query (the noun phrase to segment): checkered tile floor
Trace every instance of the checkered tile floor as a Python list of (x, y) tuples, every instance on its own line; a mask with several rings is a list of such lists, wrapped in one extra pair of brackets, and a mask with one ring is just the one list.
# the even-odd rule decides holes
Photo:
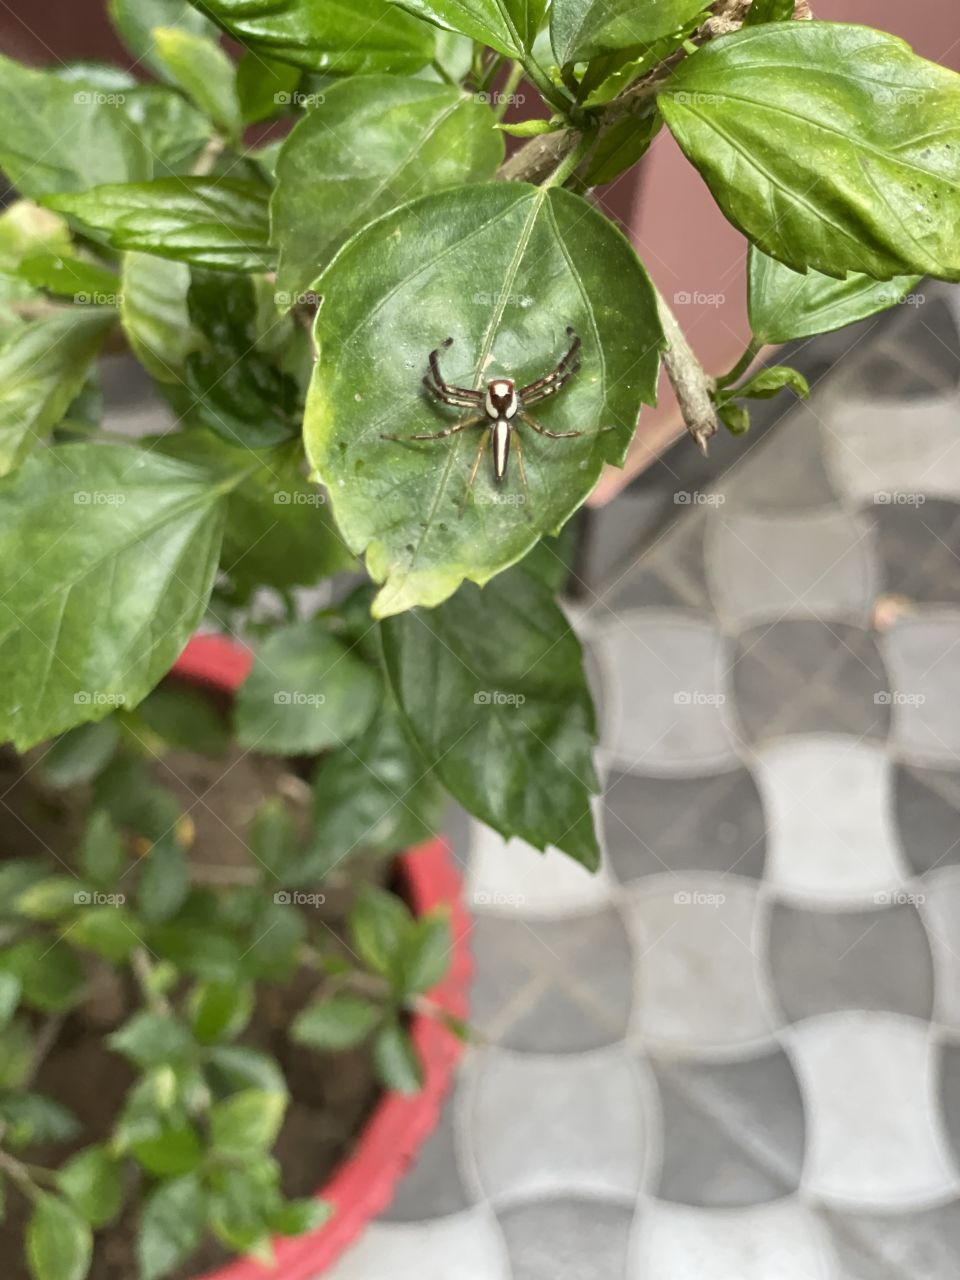
[(960, 1274), (960, 381), (952, 293), (930, 291), (925, 306), (895, 317), (758, 444), (736, 442), (741, 457), (717, 488), (692, 491), (674, 528), (577, 607), (603, 714), (605, 869), (592, 879), (559, 855), (543, 856), (473, 826), (462, 841), (478, 968), (472, 1015), (478, 1034), (441, 1124), (390, 1208), (334, 1270), (334, 1280), (949, 1280)]

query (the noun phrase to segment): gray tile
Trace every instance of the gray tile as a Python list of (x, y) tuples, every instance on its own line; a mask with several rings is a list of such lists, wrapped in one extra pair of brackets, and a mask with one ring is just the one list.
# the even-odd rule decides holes
[(839, 732), (885, 739), (891, 711), (882, 698), (889, 684), (878, 648), (871, 633), (840, 623), (794, 620), (753, 628), (741, 634), (731, 670), (735, 709), (746, 737), (753, 742), (788, 733)]
[(939, 1045), (939, 1076), (941, 1108), (945, 1126), (952, 1148), (955, 1160), (960, 1168), (960, 1043), (952, 1042), (944, 1042)]
[(759, 793), (750, 771), (737, 769), (727, 773), (695, 779), (650, 778), (615, 772), (610, 775), (604, 797), (603, 824), (605, 850), (617, 877), (625, 883), (650, 874), (693, 871), (730, 872), (759, 878), (763, 873), (765, 853), (764, 815)]
[(446, 1101), (437, 1127), (420, 1150), (405, 1175), (390, 1205), (381, 1217), (381, 1221), (412, 1222), (442, 1217), (466, 1210), (476, 1198), (469, 1193), (462, 1179), (455, 1128), (456, 1109), (461, 1105), (462, 1083), (459, 1078), (453, 1092)]
[[(603, 602), (615, 613), (634, 608), (665, 606), (707, 612), (711, 608), (704, 564), (704, 534), (708, 512), (704, 507), (690, 505), (674, 506), (675, 524), (661, 531), (656, 539), (645, 544), (630, 566), (616, 575), (601, 593)], [(605, 614), (599, 608), (594, 615), (601, 620)]]
[(928, 1019), (933, 1004), (933, 978), (930, 948), (921, 920), (914, 905), (904, 903), (868, 911), (846, 912), (795, 909), (778, 903), (771, 914), (769, 949), (771, 975), (778, 1000), (787, 1018), (794, 1021), (816, 1014), (845, 1009), (886, 1010)]
[(960, 611), (954, 610), (904, 620), (887, 632), (884, 638), (884, 656), (889, 669), (894, 712), (891, 738), (900, 757), (909, 763), (947, 768), (960, 766), (960, 716), (956, 713), (960, 702)]
[(899, 765), (895, 766), (894, 796), (900, 844), (907, 861), (916, 874), (920, 875), (937, 868), (960, 863), (960, 772)]
[(533, 1052), (576, 1052), (617, 1042), (625, 1034), (632, 1000), (630, 947), (620, 914), (611, 908), (567, 919), (530, 922), (482, 915), (475, 921), (472, 942), (477, 972), (472, 992), (471, 1022), (482, 1035), (508, 1048)]
[[(939, 1023), (960, 1031), (960, 868), (955, 866), (932, 872), (926, 877), (921, 890), (923, 897), (923, 915), (933, 956), (935, 975), (935, 999), (934, 1016)], [(955, 1099), (960, 1102), (960, 1095)]]
[(774, 515), (721, 513), (712, 525), (707, 547), (707, 568), (717, 612), (723, 621), (740, 627), (763, 620), (776, 621), (792, 616), (863, 623), (868, 619), (878, 583), (871, 551), (871, 524), (840, 511), (828, 511)]
[(632, 1201), (639, 1192), (648, 1157), (651, 1125), (640, 1089), (639, 1075), (624, 1048), (590, 1054), (557, 1056), (516, 1054), (492, 1048), (477, 1054), (470, 1065), (473, 1082), (469, 1120), (474, 1161), (482, 1190), (497, 1204), (547, 1197), (577, 1194)]
[(486, 1205), (423, 1222), (400, 1223), (377, 1221), (368, 1225), (330, 1271), (324, 1271), (324, 1280), (426, 1280), (505, 1280), (511, 1280), (498, 1227), (490, 1209)]
[(923, 1211), (875, 1214), (833, 1212), (822, 1215), (842, 1269), (843, 1280), (955, 1280), (960, 1249), (960, 1202), (953, 1203)]
[(579, 1200), (570, 1198), (539, 1202), (510, 1209), (500, 1214), (500, 1223), (510, 1261), (513, 1280), (626, 1280), (628, 1249), (633, 1213), (631, 1208), (594, 1200)]
[(811, 510), (833, 506), (837, 499), (822, 459), (818, 401), (815, 396), (812, 403), (798, 403), (785, 413), (773, 436), (758, 447), (748, 449), (724, 481), (722, 489), (727, 499), (723, 514), (742, 510), (773, 511)]
[(663, 1112), (663, 1152), (659, 1198), (680, 1203), (721, 1208), (765, 1203), (795, 1191), (799, 1184), (804, 1152), (804, 1109), (793, 1069), (786, 1055), (779, 1048), (744, 1061), (704, 1064), (654, 1062)]
[(883, 589), (926, 604), (960, 604), (960, 503), (931, 499), (919, 504), (875, 504), (869, 509), (876, 528), (876, 547), (883, 577)]

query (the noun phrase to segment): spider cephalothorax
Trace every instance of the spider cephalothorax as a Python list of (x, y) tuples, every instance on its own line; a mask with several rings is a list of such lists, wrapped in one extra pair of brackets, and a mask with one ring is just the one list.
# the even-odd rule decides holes
[(441, 347), (431, 352), (428, 359), (428, 371), (422, 382), (434, 398), (446, 405), (481, 410), (440, 431), (402, 437), (390, 435), (382, 438), (396, 440), (432, 440), (441, 439), (470, 427), (479, 426), (485, 429), (485, 434), (478, 448), (469, 479), (467, 493), (472, 489), (487, 443), (493, 441), (494, 479), (499, 485), (506, 473), (512, 439), (516, 440), (518, 466), (523, 485), (527, 485), (520, 436), (515, 430), (519, 421), (551, 439), (571, 438), (583, 435), (582, 431), (554, 432), (542, 426), (526, 412), (526, 408), (560, 391), (581, 366), (576, 358), (582, 341), (569, 326), (566, 334), (572, 341), (566, 354), (551, 372), (518, 390), (513, 379), (498, 377), (488, 380), (483, 389), (473, 389), (447, 384), (443, 378), (439, 366), (439, 353), (452, 345), (453, 339), (448, 337)]

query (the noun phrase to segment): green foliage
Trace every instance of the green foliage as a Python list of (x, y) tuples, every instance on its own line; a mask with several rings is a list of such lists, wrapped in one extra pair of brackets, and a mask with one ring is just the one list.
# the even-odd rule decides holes
[(37, 1200), (27, 1229), (26, 1248), (31, 1272), (35, 1280), (84, 1280), (88, 1270), (92, 1248), (92, 1234), (89, 1225), (70, 1204), (55, 1195), (43, 1194)]
[(447, 29), (458, 31), (511, 58), (521, 58), (532, 49), (546, 9), (546, 0), (394, 0), (405, 8)]
[(171, 80), (183, 89), (199, 109), (232, 138), (238, 139), (242, 129), (241, 110), (236, 88), (236, 73), (233, 62), (214, 40), (178, 27), (157, 26), (152, 33), (156, 55)]
[(690, 20), (708, 8), (704, 0), (650, 0), (639, 6), (635, 0), (553, 0), (550, 26), (552, 46), (558, 61), (563, 64), (583, 61), (611, 51), (651, 46), (674, 31), (682, 29)]

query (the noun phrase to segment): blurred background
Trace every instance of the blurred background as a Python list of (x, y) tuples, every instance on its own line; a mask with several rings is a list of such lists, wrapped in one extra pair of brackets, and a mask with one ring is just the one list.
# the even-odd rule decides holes
[[(630, 467), (605, 477), (585, 518), (567, 604), (588, 649), (602, 722), (604, 869), (594, 878), (557, 854), (540, 855), (451, 814), (449, 833), (466, 874), (476, 968), (472, 1018), (477, 1034), (439, 1128), (386, 1213), (338, 1265), (333, 1280), (955, 1280), (960, 1261), (960, 292), (927, 281), (889, 314), (777, 353), (811, 380), (810, 401), (765, 401), (747, 438), (718, 438), (707, 460), (681, 438), (670, 398), (642, 423)], [(745, 247), (664, 131), (641, 169), (602, 192), (712, 372), (730, 367), (746, 343)], [(0, 3), (0, 48), (31, 63), (106, 57), (129, 66), (97, 0)], [(905, 37), (922, 55), (960, 69), (960, 27), (955, 0), (916, 0), (911, 6), (821, 0), (818, 17), (876, 23)], [(132, 364), (112, 356), (104, 374), (111, 428), (124, 431), (162, 428), (164, 411)]]

